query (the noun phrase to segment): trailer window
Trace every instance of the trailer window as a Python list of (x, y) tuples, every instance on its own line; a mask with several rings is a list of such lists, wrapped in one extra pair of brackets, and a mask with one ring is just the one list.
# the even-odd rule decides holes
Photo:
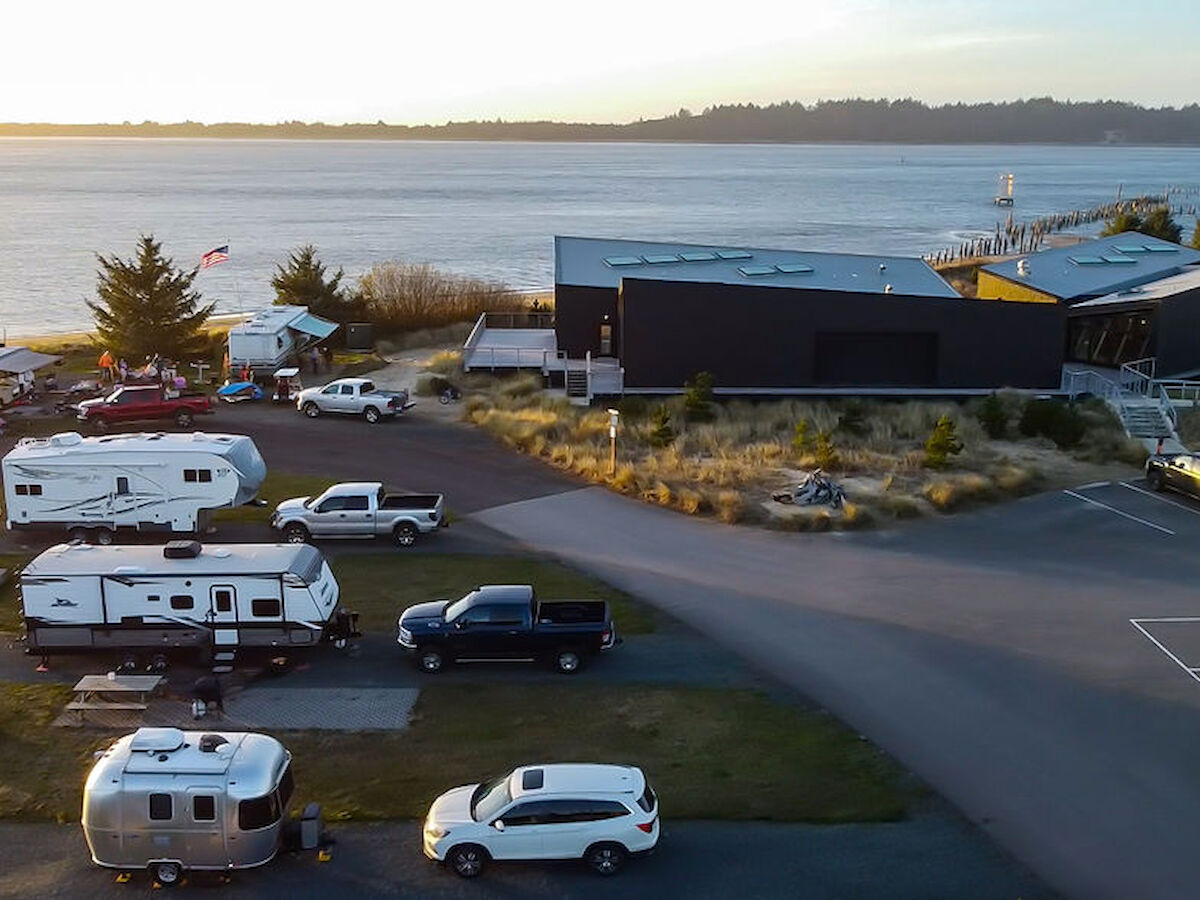
[(156, 821), (163, 821), (172, 819), (173, 815), (172, 806), (172, 798), (170, 794), (162, 793), (151, 793), (149, 796), (149, 819)]
[(218, 589), (214, 591), (214, 599), (216, 611), (222, 613), (229, 613), (232, 609), (232, 598), (233, 594), (232, 590), (226, 589)]
[(263, 797), (240, 801), (238, 807), (238, 816), (239, 830), (248, 831), (256, 830), (270, 826), (279, 820), (281, 814), (276, 793), (272, 793)]
[(15, 487), (15, 491), (17, 495), (29, 495), (28, 486), (24, 484), (17, 484)]
[(188, 483), (197, 482), (196, 469), (185, 469), (183, 471), (184, 481)]
[(212, 482), (212, 473), (210, 469), (183, 469), (184, 477), (184, 481), (189, 483), (200, 482)]
[(127, 477), (122, 476), (116, 478), (116, 493), (120, 495), (130, 494), (129, 481)]
[(196, 821), (215, 821), (216, 817), (215, 806), (215, 797), (207, 795), (195, 795), (193, 798), (193, 819)]
[(209, 469), (201, 469), (197, 471), (199, 482), (208, 483), (212, 481), (212, 471)]
[(39, 484), (32, 484), (28, 486), (29, 494), (33, 496), (38, 496), (42, 495), (42, 486)]
[(189, 610), (194, 608), (194, 600), (192, 596), (188, 595), (172, 595), (170, 598), (170, 607), (174, 610)]
[(251, 600), (251, 609), (252, 615), (260, 617), (278, 617), (282, 611), (279, 598), (256, 598)]

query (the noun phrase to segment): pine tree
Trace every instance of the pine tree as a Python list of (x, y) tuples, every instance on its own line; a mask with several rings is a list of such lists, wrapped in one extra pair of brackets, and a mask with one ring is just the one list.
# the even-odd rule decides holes
[(96, 323), (99, 342), (116, 356), (139, 362), (157, 353), (166, 359), (185, 360), (205, 351), (206, 339), (202, 329), (214, 308), (214, 304), (200, 306), (201, 294), (191, 288), (199, 268), (186, 272), (175, 269), (172, 259), (163, 257), (160, 244), (150, 235), (142, 235), (138, 242), (136, 259), (128, 260), (97, 254), (100, 267), (98, 271), (97, 302), (87, 302)]
[(671, 423), (671, 415), (667, 405), (660, 405), (655, 409), (653, 417), (653, 427), (649, 434), (649, 442), (652, 446), (660, 448), (665, 447), (672, 443), (676, 436)]
[(341, 285), (345, 273), (341, 268), (330, 278), (326, 280), (326, 266), (318, 259), (316, 248), (312, 245), (305, 245), (292, 252), (285, 266), (279, 264), (271, 282), (276, 293), (275, 304), (306, 306), (312, 313), (341, 322), (349, 321), (352, 307)]

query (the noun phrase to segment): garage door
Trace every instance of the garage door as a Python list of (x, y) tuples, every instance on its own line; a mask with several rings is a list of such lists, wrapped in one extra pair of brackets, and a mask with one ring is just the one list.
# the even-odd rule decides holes
[(933, 333), (817, 333), (816, 338), (816, 376), (818, 384), (830, 386), (862, 386), (933, 387), (937, 380), (937, 335)]

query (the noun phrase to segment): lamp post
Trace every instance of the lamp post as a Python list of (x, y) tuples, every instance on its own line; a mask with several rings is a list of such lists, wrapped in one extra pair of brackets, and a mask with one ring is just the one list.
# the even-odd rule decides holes
[(616, 457), (616, 438), (620, 412), (615, 408), (609, 408), (608, 411), (610, 418), (609, 430), (610, 442), (610, 459), (609, 472), (610, 476), (615, 475)]

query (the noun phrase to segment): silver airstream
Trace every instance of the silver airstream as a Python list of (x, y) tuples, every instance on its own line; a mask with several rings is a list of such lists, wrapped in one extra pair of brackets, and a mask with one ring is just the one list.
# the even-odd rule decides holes
[(146, 868), (162, 886), (177, 884), (185, 869), (222, 870), (255, 867), (269, 862), (277, 852), (294, 785), (291, 770), (291, 755), (276, 739), (263, 734), (240, 732), (211, 733), (167, 728), (142, 728), (119, 739), (99, 755), (85, 785), (81, 825), (94, 862), (102, 866), (127, 870)]

